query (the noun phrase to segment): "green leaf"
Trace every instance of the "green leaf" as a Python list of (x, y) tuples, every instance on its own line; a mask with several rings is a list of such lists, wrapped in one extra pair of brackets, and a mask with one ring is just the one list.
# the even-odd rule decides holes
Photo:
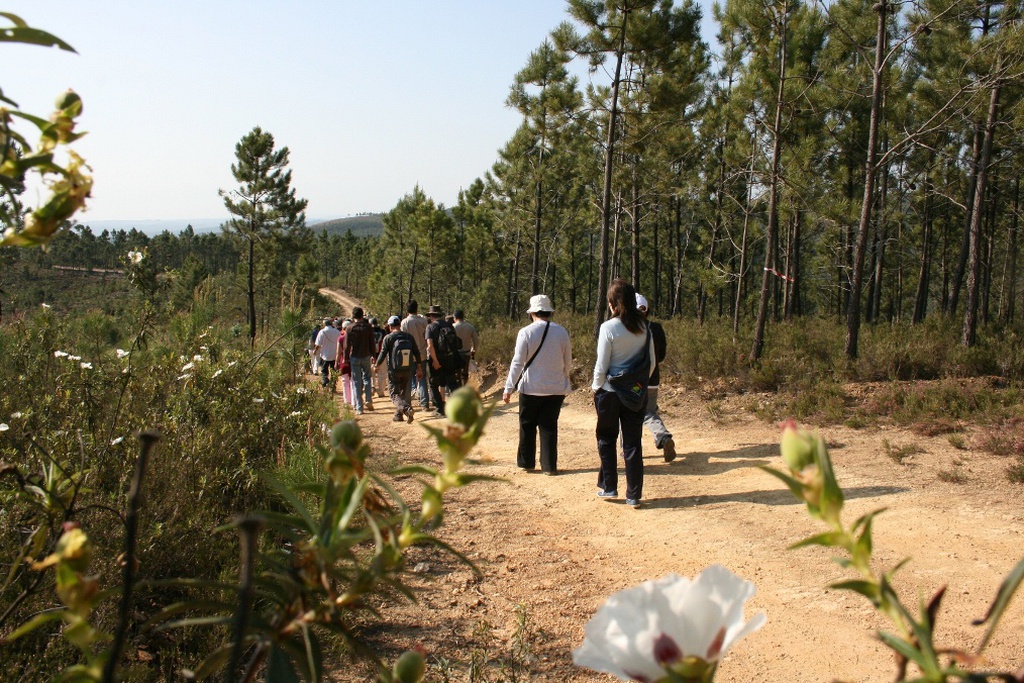
[(829, 585), (833, 588), (852, 591), (862, 595), (877, 604), (879, 594), (878, 585), (874, 582), (863, 580), (848, 580)]
[(29, 633), (45, 624), (61, 618), (66, 611), (63, 607), (52, 610), (43, 612), (37, 615), (21, 626), (16, 629), (8, 636), (2, 642), (11, 642)]
[(233, 650), (233, 644), (227, 644), (219, 647), (208, 655), (193, 672), (194, 680), (202, 680), (225, 668), (229, 661)]
[(852, 532), (856, 533), (859, 528), (864, 525), (872, 522), (875, 517), (888, 509), (889, 508), (879, 508), (860, 517), (853, 525)]
[(364, 477), (358, 481), (355, 488), (351, 490), (351, 494), (344, 509), (342, 514), (338, 519), (335, 528), (339, 530), (346, 529), (351, 525), (352, 518), (360, 508), (369, 481), (369, 477)]
[(909, 660), (915, 662), (924, 671), (927, 667), (927, 663), (923, 654), (901, 638), (892, 634), (881, 631), (877, 633), (880, 640), (889, 647)]
[(77, 52), (71, 46), (59, 38), (45, 31), (29, 27), (25, 22), (15, 15), (0, 11), (0, 15), (15, 23), (13, 27), (0, 28), (0, 42), (10, 42), (39, 45), (46, 47), (56, 47), (71, 52)]
[(916, 621), (899, 600), (887, 579), (883, 576), (880, 586), (883, 597), (888, 598), (889, 602), (897, 608), (910, 628), (917, 642), (918, 651), (920, 652), (921, 660), (915, 660), (921, 668), (923, 675), (932, 680), (936, 680), (942, 668), (938, 660), (938, 656), (934, 647), (932, 630), (927, 623), (923, 624)]
[(843, 533), (839, 532), (825, 532), (820, 534), (806, 538), (788, 547), (789, 550), (816, 545), (830, 547), (842, 546)]
[(821, 500), (821, 508), (827, 520), (830, 514), (838, 515), (844, 504), (844, 498), (842, 490), (838, 483), (827, 447), (819, 435), (819, 443), (816, 450), (819, 454), (818, 463), (823, 479), (823, 484)]
[(395, 476), (421, 474), (432, 477), (437, 475), (437, 469), (419, 465), (408, 465), (389, 470), (388, 475)]
[(796, 498), (803, 501), (803, 493), (805, 486), (794, 478), (784, 473), (764, 465), (758, 465), (759, 468), (784, 482)]
[(302, 502), (286, 485), (269, 474), (263, 473), (260, 477), (291, 506), (294, 511), (301, 515), (311, 532), (317, 529), (317, 524), (314, 518), (310, 512)]
[(145, 624), (149, 627), (167, 622), (171, 619), (185, 613), (196, 612), (204, 612), (210, 614), (232, 615), (236, 608), (234, 603), (206, 600), (196, 600), (174, 603), (163, 608), (146, 620)]
[(1000, 585), (995, 598), (986, 615), (981, 619), (973, 621), (973, 625), (981, 625), (987, 621), (991, 622), (978, 648), (978, 654), (987, 645), (1006, 608), (1017, 590), (1024, 579), (1024, 559), (1021, 559)]

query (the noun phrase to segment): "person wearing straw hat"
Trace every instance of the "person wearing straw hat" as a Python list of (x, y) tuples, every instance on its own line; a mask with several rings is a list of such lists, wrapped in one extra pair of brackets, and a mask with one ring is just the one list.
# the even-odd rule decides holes
[(537, 434), (540, 433), (540, 466), (545, 475), (554, 475), (558, 473), (557, 463), (558, 421), (564, 398), (572, 390), (569, 378), (572, 364), (570, 339), (566, 329), (550, 320), (555, 310), (548, 296), (542, 294), (531, 297), (528, 313), (532, 322), (518, 332), (513, 357), (503, 391), (503, 401), (508, 404), (514, 391), (520, 391), (519, 410), (520, 425), (517, 464), (523, 471), (533, 471), (536, 466)]

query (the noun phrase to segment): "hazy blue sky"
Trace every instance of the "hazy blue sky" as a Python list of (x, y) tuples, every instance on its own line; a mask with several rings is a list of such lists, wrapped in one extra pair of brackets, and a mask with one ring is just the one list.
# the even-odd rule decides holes
[(503, 106), (514, 76), (553, 28), (567, 17), (563, 0), (289, 0), (175, 0), (169, 3), (146, 0), (0, 0), (0, 8), (67, 40), (79, 53), (0, 43), (0, 87), (27, 112), (48, 114), (57, 95), (70, 86), (84, 98), (82, 129), (90, 133), (75, 145), (95, 172), (93, 197), (81, 222), (121, 219), (206, 219), (227, 217), (217, 189), (237, 186), (230, 173), (237, 141), (257, 124), (274, 135), (277, 146), (288, 146), (296, 194), (309, 200), (308, 217), (325, 218), (388, 210), (418, 183), (435, 200), (451, 207), (460, 189), (485, 173), (520, 122), (518, 113)]

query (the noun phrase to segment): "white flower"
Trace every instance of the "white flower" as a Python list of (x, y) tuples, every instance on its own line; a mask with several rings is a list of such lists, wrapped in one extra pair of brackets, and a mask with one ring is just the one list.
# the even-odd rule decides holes
[(69, 354), (65, 352), (60, 350), (56, 350), (53, 354), (55, 358), (59, 358), (68, 357)]
[(185, 373), (177, 377), (178, 381), (190, 379), (191, 375), (187, 373)]
[(289, 417), (298, 417), (303, 415), (302, 411), (292, 411), (289, 415)]
[(11, 428), (5, 423), (0, 423), (0, 432), (5, 432), (9, 430)]
[(41, 303), (41, 307), (44, 309), (48, 309), (52, 308), (52, 306), (46, 303)]
[(296, 387), (295, 393), (300, 394), (304, 394), (308, 393), (308, 389), (304, 387)]
[(122, 359), (130, 355), (130, 352), (119, 348), (117, 349), (116, 350), (116, 354), (118, 359)]
[(18, 411), (11, 414), (11, 418), (14, 419), (19, 419), (23, 417), (25, 415), (20, 411)]
[(201, 354), (197, 354), (193, 356), (192, 360), (195, 362), (199, 362), (203, 360), (203, 356)]
[(139, 251), (128, 251), (128, 258), (131, 263), (136, 265), (142, 262), (144, 256), (143, 252)]
[(219, 376), (223, 373), (223, 369), (218, 369), (213, 375), (212, 377), (215, 378)]
[(260, 404), (264, 402), (264, 399), (262, 398), (253, 398), (252, 401), (253, 403)]
[(743, 605), (756, 592), (753, 583), (743, 580), (721, 565), (711, 565), (692, 580), (673, 574), (618, 592), (610, 597), (586, 626), (584, 643), (572, 653), (575, 664), (611, 674), (622, 680), (649, 682), (668, 680), (668, 667), (692, 675), (711, 674), (718, 660), (737, 641), (761, 627), (766, 621), (765, 613), (758, 613), (748, 622), (744, 622)]
[(92, 369), (93, 367), (92, 363), (88, 362), (81, 362), (79, 366), (83, 369)]
[(194, 368), (194, 363), (190, 362), (188, 363), (182, 367), (182, 372), (187, 372)]
[(125, 437), (121, 436), (114, 439), (110, 442), (110, 445), (113, 446), (117, 445), (123, 442)]
[(82, 357), (81, 356), (73, 355), (67, 355), (67, 358), (71, 361), (81, 361)]

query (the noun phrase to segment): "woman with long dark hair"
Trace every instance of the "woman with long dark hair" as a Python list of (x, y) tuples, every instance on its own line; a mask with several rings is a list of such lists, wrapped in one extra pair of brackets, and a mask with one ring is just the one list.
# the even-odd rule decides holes
[(642, 443), (643, 407), (638, 410), (627, 407), (609, 382), (609, 377), (624, 373), (640, 361), (645, 352), (650, 360), (648, 378), (655, 366), (655, 355), (652, 341), (643, 317), (636, 307), (636, 292), (633, 286), (624, 280), (614, 279), (607, 293), (607, 300), (612, 317), (601, 325), (598, 335), (597, 350), (592, 386), (597, 417), (596, 437), (600, 463), (597, 497), (611, 499), (618, 497), (617, 444), (621, 428), (626, 480), (626, 504), (634, 508), (639, 507), (642, 498), (643, 478)]

